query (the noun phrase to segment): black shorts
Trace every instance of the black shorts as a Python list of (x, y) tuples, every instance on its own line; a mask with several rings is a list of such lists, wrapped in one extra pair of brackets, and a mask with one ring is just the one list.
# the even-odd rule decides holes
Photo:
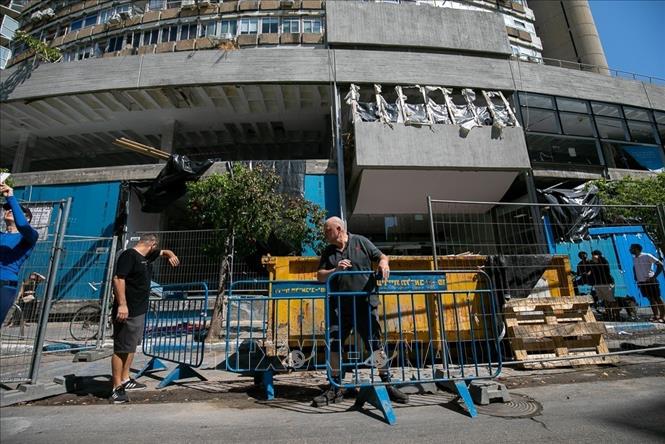
[[(366, 298), (361, 297), (349, 298), (341, 297), (338, 305), (336, 298), (329, 299), (330, 321), (330, 328), (331, 350), (338, 353), (340, 347), (339, 342), (344, 344), (350, 335), (352, 331), (357, 334), (367, 350), (377, 350), (382, 349), (381, 340), (382, 337), (377, 308), (371, 305)], [(361, 344), (358, 341), (358, 348)]]
[(137, 347), (141, 344), (145, 325), (145, 314), (127, 318), (125, 322), (119, 322), (114, 319), (114, 353), (134, 353)]
[(646, 297), (651, 305), (656, 305), (661, 304), (660, 289), (659, 283), (655, 278), (650, 278), (649, 280), (642, 282), (638, 282), (637, 284), (643, 296)]

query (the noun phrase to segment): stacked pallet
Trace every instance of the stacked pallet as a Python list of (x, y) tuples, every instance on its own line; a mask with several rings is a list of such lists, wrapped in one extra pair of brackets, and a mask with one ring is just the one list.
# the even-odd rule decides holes
[[(590, 307), (592, 300), (588, 297), (559, 297), (555, 298), (531, 298), (511, 300), (505, 304), (504, 316), (507, 329), (507, 335), (516, 361), (526, 361), (521, 364), (522, 368), (534, 369), (615, 363), (616, 358), (597, 355), (608, 353), (607, 345), (603, 336), (606, 332), (604, 324), (597, 322)], [(548, 360), (541, 362), (532, 362), (538, 360)]]

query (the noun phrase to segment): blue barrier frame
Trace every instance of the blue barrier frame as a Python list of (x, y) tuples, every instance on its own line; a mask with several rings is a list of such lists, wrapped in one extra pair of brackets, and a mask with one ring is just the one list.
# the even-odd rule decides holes
[[(156, 388), (160, 389), (186, 378), (196, 377), (203, 381), (208, 380), (194, 369), (202, 364), (204, 356), (205, 346), (204, 337), (199, 341), (188, 341), (187, 336), (197, 333), (179, 329), (182, 322), (177, 322), (174, 329), (171, 324), (175, 319), (160, 317), (161, 311), (158, 311), (154, 319), (148, 319), (149, 310), (147, 314), (144, 328), (142, 349), (144, 354), (151, 357), (150, 361), (133, 377), (138, 378), (146, 374), (164, 370), (168, 368), (162, 361), (174, 362), (178, 365), (164, 377)], [(199, 327), (198, 332), (204, 331), (208, 319), (207, 312), (209, 290), (206, 282), (195, 282), (191, 283), (158, 285), (162, 291), (162, 297), (158, 299), (151, 299), (151, 302), (166, 305), (173, 303), (185, 301), (197, 302), (193, 308), (187, 310), (177, 309), (175, 313), (198, 311), (198, 315), (182, 320), (196, 323)], [(155, 339), (152, 335), (153, 329), (167, 331), (166, 335), (157, 337), (158, 340), (167, 339), (166, 343), (151, 344), (151, 350), (147, 350), (148, 339)], [(160, 349), (164, 347), (168, 350), (184, 348), (184, 356), (180, 350), (175, 356), (154, 352), (155, 348)], [(203, 291), (203, 297), (190, 298), (186, 297), (188, 290)], [(180, 341), (174, 340), (174, 336), (181, 336)], [(182, 341), (183, 333), (185, 337), (184, 345)], [(190, 361), (195, 357), (194, 364)], [(190, 360), (187, 359), (188, 351)]]
[[(227, 371), (254, 376), (254, 384), (263, 389), (266, 400), (273, 400), (275, 392), (274, 383), (274, 375), (281, 371), (288, 370), (281, 367), (277, 368), (271, 358), (261, 351), (262, 356), (253, 366), (250, 359), (249, 366), (241, 367), (240, 362), (240, 350), (241, 340), (238, 334), (235, 339), (235, 361), (233, 361), (231, 351), (231, 322), (233, 306), (233, 302), (237, 302), (236, 314), (238, 321), (238, 330), (242, 302), (257, 303), (264, 303), (267, 309), (270, 302), (276, 303), (280, 301), (309, 300), (321, 300), (325, 302), (325, 286), (317, 281), (293, 280), (244, 280), (233, 282), (230, 286), (227, 301), (225, 363)], [(264, 309), (260, 337), (255, 337), (252, 329), (250, 328), (249, 338), (242, 338), (250, 344), (250, 353), (252, 353), (254, 342), (258, 339), (266, 339), (268, 333), (267, 320), (268, 312)], [(238, 288), (246, 286), (264, 286), (264, 288), (256, 289), (248, 289)], [(252, 291), (265, 291), (266, 295), (247, 294)], [(250, 311), (250, 326), (254, 323), (253, 311)], [(312, 330), (312, 338), (313, 344), (317, 342), (316, 334)], [(324, 367), (315, 363), (312, 367), (317, 368)], [(290, 330), (290, 325), (286, 327)]]
[[(362, 291), (354, 292), (332, 291), (331, 284), (334, 279), (347, 275), (374, 275), (375, 271), (336, 271), (330, 274), (326, 282), (326, 293), (328, 298), (336, 297), (339, 311), (340, 297), (368, 297), (373, 293), (377, 295), (412, 295), (412, 302), (415, 294), (434, 294), (438, 295), (455, 294), (472, 294), (484, 293), (489, 295), (491, 321), (493, 338), (488, 338), (487, 324), (483, 322), (486, 343), (494, 342), (493, 349), (488, 351), (490, 375), (481, 377), (468, 375), (464, 376), (464, 364), (460, 338), (456, 341), (462, 374), (459, 378), (451, 377), (449, 368), (447, 377), (434, 377), (425, 381), (419, 378), (415, 380), (399, 381), (398, 385), (416, 384), (424, 382), (444, 383), (455, 391), (467, 408), (469, 414), (472, 418), (478, 415), (468, 389), (468, 384), (475, 379), (493, 379), (501, 374), (502, 362), (498, 330), (497, 303), (491, 279), (483, 270), (425, 270), (423, 271), (391, 271), (389, 280), (382, 285), (375, 286), (374, 291)], [(393, 384), (395, 382), (376, 382), (372, 371), (369, 382), (359, 382), (357, 377), (359, 365), (356, 360), (355, 367), (356, 382), (352, 383), (337, 382), (333, 376), (331, 362), (330, 305), (326, 304), (325, 310), (326, 314), (325, 330), (326, 344), (326, 373), (331, 386), (342, 388), (360, 388), (357, 400), (356, 407), (360, 408), (367, 402), (379, 409), (388, 423), (392, 425), (397, 421), (385, 386)], [(470, 291), (451, 291), (446, 288), (447, 276), (451, 274), (474, 274), (483, 275), (488, 289), (477, 289)], [(478, 365), (473, 328), (470, 328), (474, 365), (478, 374)], [(340, 359), (339, 371), (342, 376), (345, 370), (341, 341), (337, 341)], [(456, 299), (453, 295), (456, 329), (459, 334), (459, 317)], [(398, 301), (397, 319), (400, 326), (400, 337), (402, 312)], [(497, 360), (494, 373), (492, 371), (492, 350)], [(446, 333), (445, 324), (439, 324), (440, 332), (445, 337)], [(353, 309), (354, 326), (357, 319), (355, 303)], [(441, 307), (437, 303), (440, 323), (442, 322)], [(481, 298), (483, 313), (485, 308), (484, 298)], [(426, 298), (428, 316), (430, 312), (429, 302)], [(444, 346), (448, 346), (448, 339), (444, 337)], [(395, 276), (404, 278), (395, 283)], [(443, 279), (431, 279), (440, 275)], [(384, 333), (386, 332), (384, 316)], [(358, 335), (354, 333), (356, 340)]]

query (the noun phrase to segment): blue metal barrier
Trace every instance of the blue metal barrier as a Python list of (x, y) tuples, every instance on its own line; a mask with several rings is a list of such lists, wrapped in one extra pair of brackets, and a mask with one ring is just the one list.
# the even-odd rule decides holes
[(193, 377), (205, 380), (203, 376), (194, 370), (203, 363), (205, 345), (205, 336), (207, 329), (208, 288), (205, 282), (195, 283), (160, 285), (161, 298), (151, 298), (149, 308), (146, 317), (142, 349), (144, 354), (152, 359), (134, 376), (137, 378), (144, 374), (167, 369), (162, 360), (179, 364), (159, 383), (158, 388), (162, 388), (182, 379)]
[(448, 270), (443, 271), (393, 271), (387, 281), (367, 284), (364, 291), (339, 291), (332, 288), (344, 288), (346, 279), (364, 275), (373, 281), (375, 273), (368, 271), (345, 271), (332, 273), (326, 284), (328, 299), (326, 310), (326, 366), (329, 382), (336, 387), (361, 389), (355, 406), (360, 407), (367, 401), (379, 409), (391, 425), (396, 421), (386, 389), (387, 385), (434, 383), (445, 384), (460, 395), (472, 417), (477, 415), (467, 387), (472, 380), (494, 378), (501, 373), (500, 339), (498, 330), (497, 305), (490, 278), (485, 272), (474, 270)]
[(320, 369), (325, 368), (324, 356), (325, 336), (325, 286), (317, 282), (309, 281), (286, 281), (249, 280), (234, 282), (230, 287), (227, 300), (226, 317), (226, 370), (254, 376), (256, 385), (262, 385), (267, 399), (274, 399), (273, 375), (277, 372)]

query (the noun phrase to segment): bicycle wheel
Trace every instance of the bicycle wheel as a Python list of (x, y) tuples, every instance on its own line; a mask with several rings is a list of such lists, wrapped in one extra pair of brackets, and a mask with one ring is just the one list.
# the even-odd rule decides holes
[(101, 307), (98, 305), (89, 304), (82, 307), (75, 313), (70, 323), (70, 334), (75, 340), (84, 341), (95, 339), (97, 335), (101, 316)]

